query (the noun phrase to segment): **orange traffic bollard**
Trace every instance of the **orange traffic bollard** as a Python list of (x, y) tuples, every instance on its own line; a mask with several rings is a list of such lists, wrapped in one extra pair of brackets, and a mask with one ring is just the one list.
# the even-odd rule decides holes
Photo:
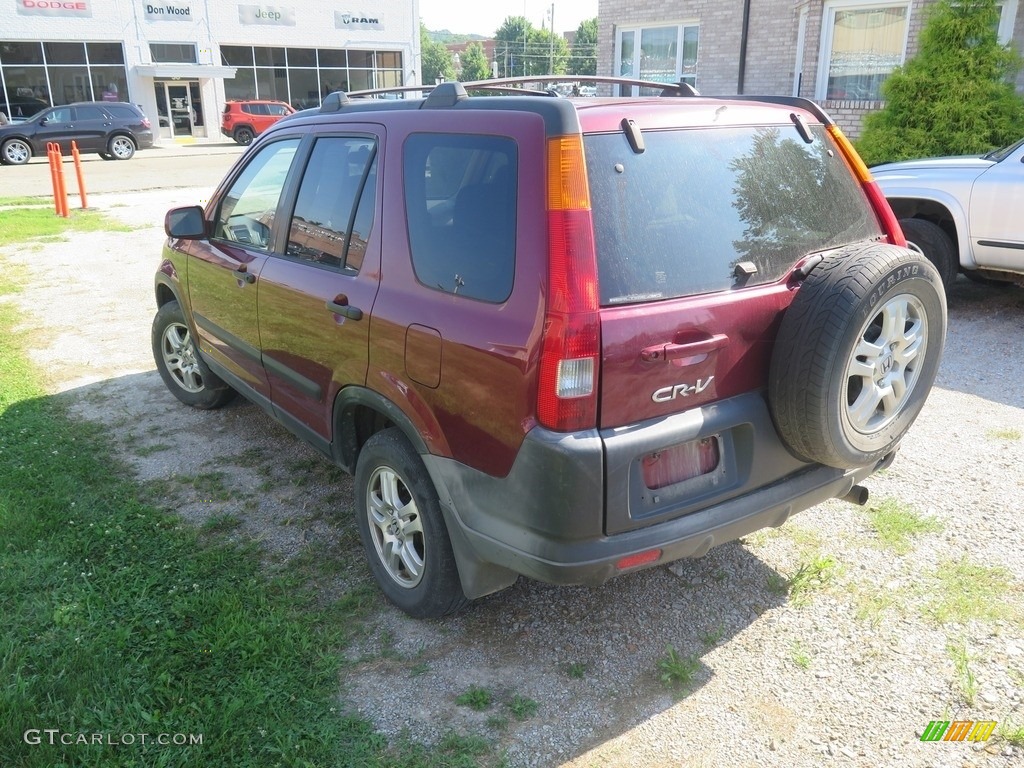
[(58, 192), (58, 203), (60, 207), (60, 215), (65, 218), (69, 217), (69, 211), (64, 171), (63, 166), (63, 158), (59, 144), (55, 142), (55, 160), (57, 172)]
[(79, 151), (76, 142), (73, 140), (71, 145), (76, 174), (80, 200), (80, 206), (83, 210), (87, 208), (87, 196), (83, 176)]
[(55, 208), (56, 215), (61, 215), (61, 206), (59, 200), (59, 183), (57, 177), (57, 163), (55, 150), (57, 145), (50, 141), (47, 145), (47, 152), (50, 170)]

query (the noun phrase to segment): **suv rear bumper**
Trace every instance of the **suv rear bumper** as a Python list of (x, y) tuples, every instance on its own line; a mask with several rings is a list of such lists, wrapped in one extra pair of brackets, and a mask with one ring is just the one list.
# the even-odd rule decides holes
[[(535, 428), (526, 437), (510, 474), (504, 478), (492, 478), (446, 458), (423, 457), (438, 488), (468, 596), (477, 597), (494, 590), (485, 584), (467, 583), (467, 575), (480, 571), (481, 561), (548, 583), (597, 585), (624, 571), (617, 565), (622, 558), (660, 548), (662, 554), (642, 567), (651, 567), (683, 558), (703, 556), (712, 546), (733, 540), (762, 528), (781, 525), (796, 513), (827, 500), (847, 495), (853, 486), (892, 461), (893, 453), (874, 465), (849, 471), (798, 462), (786, 451), (771, 428), (764, 397), (753, 393), (715, 404), (716, 414), (705, 408), (621, 430), (563, 434)], [(738, 467), (738, 480), (710, 499), (702, 489), (698, 509), (684, 492), (656, 515), (657, 522), (635, 521), (635, 528), (618, 533), (607, 534), (607, 520), (623, 519), (621, 504), (627, 504), (629, 477), (635, 475), (626, 464), (638, 464), (634, 455), (619, 449), (624, 440), (641, 443), (646, 451), (645, 432), (664, 444), (692, 439), (694, 423), (698, 432), (721, 431), (723, 405), (727, 417), (757, 442), (750, 455), (768, 456), (768, 463), (754, 469)], [(766, 467), (780, 473), (769, 480)], [(681, 426), (673, 438), (673, 424)]]

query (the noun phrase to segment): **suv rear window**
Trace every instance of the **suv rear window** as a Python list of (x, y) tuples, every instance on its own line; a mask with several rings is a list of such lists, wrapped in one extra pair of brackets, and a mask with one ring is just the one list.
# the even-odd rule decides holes
[(124, 119), (139, 119), (139, 114), (135, 112), (132, 107), (119, 105), (107, 105), (104, 107), (113, 117)]
[(516, 234), (517, 147), (515, 141), (506, 137), (454, 134), (414, 134), (405, 142), (404, 169), (409, 238), (414, 269), (419, 282), (434, 289), (494, 303), (504, 302), (511, 293), (514, 273)]
[[(587, 135), (585, 145), (598, 259), (601, 305), (610, 305), (659, 300), (768, 283), (782, 278), (803, 255), (882, 236), (877, 219), (861, 188), (821, 126), (812, 127), (813, 143), (807, 145), (791, 125), (644, 132), (645, 152), (636, 155), (622, 133)], [(749, 261), (757, 271), (748, 277), (736, 277), (736, 265)]]

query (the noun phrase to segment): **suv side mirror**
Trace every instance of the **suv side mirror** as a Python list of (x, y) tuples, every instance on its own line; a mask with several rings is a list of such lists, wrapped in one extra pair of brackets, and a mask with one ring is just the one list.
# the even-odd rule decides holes
[(165, 216), (164, 228), (167, 235), (172, 238), (191, 240), (202, 239), (207, 236), (203, 207), (197, 206), (186, 206), (169, 210)]

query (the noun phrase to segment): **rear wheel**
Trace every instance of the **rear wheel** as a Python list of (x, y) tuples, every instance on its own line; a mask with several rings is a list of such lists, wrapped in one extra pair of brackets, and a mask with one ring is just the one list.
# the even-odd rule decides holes
[(109, 154), (116, 160), (129, 160), (135, 153), (136, 149), (135, 144), (131, 138), (123, 135), (113, 137), (109, 140), (107, 149)]
[(959, 270), (959, 258), (951, 239), (942, 228), (930, 221), (918, 218), (909, 218), (898, 221), (908, 241), (914, 243), (931, 262), (939, 273), (944, 289), (948, 292)]
[(235, 397), (235, 391), (213, 373), (199, 355), (180, 306), (176, 300), (163, 305), (158, 311), (152, 327), (152, 345), (155, 362), (160, 375), (168, 389), (183, 403), (201, 409), (214, 409), (222, 406)]
[(422, 462), (400, 430), (393, 428), (374, 434), (360, 451), (355, 474), (356, 498), (359, 530), (371, 570), (380, 588), (391, 601), (408, 614), (417, 618), (439, 617), (458, 610), (468, 603), (462, 589), (454, 556), (434, 485)]
[(0, 146), (0, 156), (5, 164), (18, 165), (26, 164), (32, 155), (32, 150), (30, 145), (24, 140), (15, 138), (16, 139), (9, 139)]
[(233, 136), (234, 140), (239, 144), (245, 146), (249, 145), (253, 141), (254, 135), (252, 130), (245, 127), (235, 129)]
[(799, 458), (843, 469), (871, 465), (893, 450), (916, 419), (935, 379), (944, 343), (946, 320), (945, 296), (940, 277), (931, 262), (919, 254), (890, 245), (871, 244), (851, 247), (829, 255), (807, 278), (782, 320), (770, 369), (769, 396), (771, 411), (782, 440)]

